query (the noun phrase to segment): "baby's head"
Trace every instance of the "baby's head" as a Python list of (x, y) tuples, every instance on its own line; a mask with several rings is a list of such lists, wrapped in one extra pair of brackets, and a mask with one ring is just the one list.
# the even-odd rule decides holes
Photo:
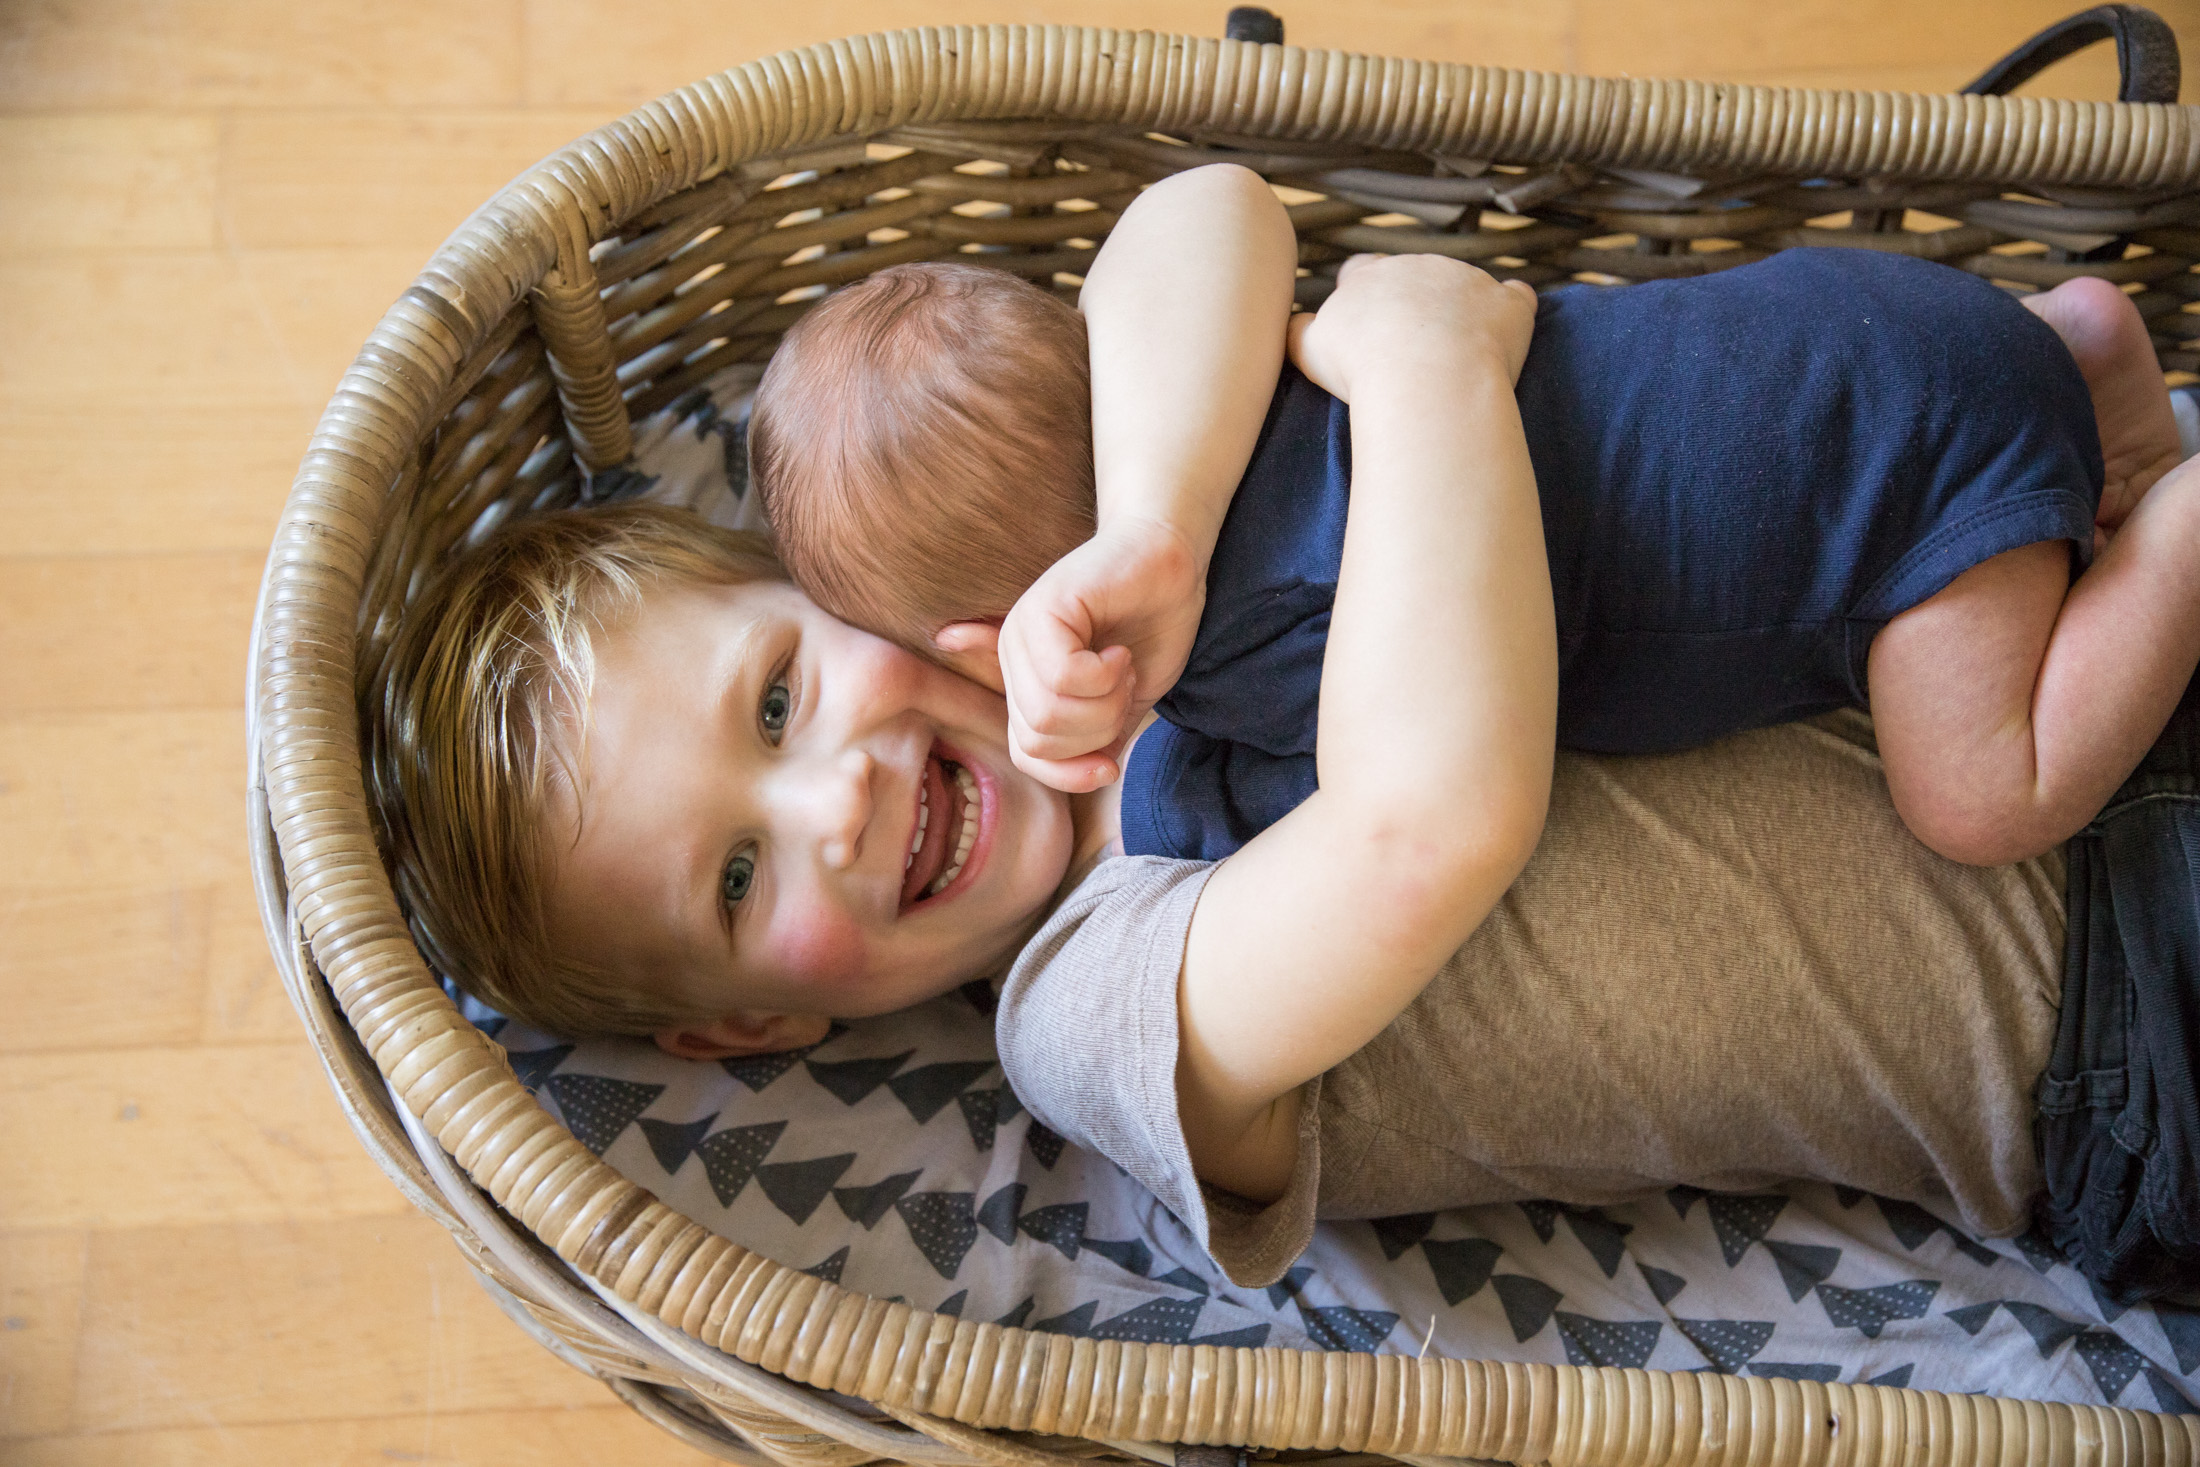
[(1039, 917), (1068, 863), (1072, 827), (1066, 802), (1013, 769), (998, 695), (827, 615), (790, 585), (763, 540), (716, 530), (682, 511), (629, 506), (524, 517), (462, 556), (422, 592), (360, 695), (370, 802), (393, 883), (425, 953), (481, 1000), (554, 1034), (646, 1033), (675, 1053), (707, 1058), (793, 1047), (822, 1038), (827, 1020), (896, 1010), (998, 968)]
[(749, 432), (753, 475), (787, 567), (799, 585), (835, 616), (908, 647), (928, 652), (939, 629), (955, 621), (998, 621), (1043, 571), (1093, 534), (1094, 498), (1087, 345), (1083, 317), (1054, 295), (997, 269), (945, 262), (894, 266), (847, 286), (805, 315), (778, 347), (757, 394)]

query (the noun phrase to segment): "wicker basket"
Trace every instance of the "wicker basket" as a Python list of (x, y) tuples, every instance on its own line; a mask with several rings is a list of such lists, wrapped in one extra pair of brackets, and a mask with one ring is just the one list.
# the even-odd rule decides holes
[(1906, 251), (2029, 288), (2087, 273), (2134, 283), (2167, 368), (2200, 368), (2200, 274), (2200, 109), (2169, 105), (1799, 91), (1677, 81), (1599, 80), (1090, 28), (911, 29), (785, 53), (709, 78), (596, 130), (519, 177), (450, 237), (369, 338), (322, 418), (282, 517), (262, 586), (252, 660), (249, 832), (266, 929), (290, 991), (356, 1131), (401, 1190), (449, 1229), (508, 1312), (552, 1350), (688, 1441), (731, 1461), (841, 1467), (876, 1459), (1040, 1467), (1103, 1454), (1156, 1461), (1243, 1448), (1581, 1463), (2200, 1463), (2200, 1419), (1795, 1381), (1348, 1354), (1100, 1342), (962, 1321), (845, 1291), (718, 1238), (611, 1171), (535, 1103), (493, 1044), (455, 1013), (409, 938), (368, 829), (354, 716), (354, 670), (380, 656), (413, 588), (455, 547), (502, 517), (584, 499), (588, 473), (626, 458), (630, 424), (730, 363), (761, 358), (819, 291), (891, 263), (956, 254), (1066, 287), (1142, 183), (1216, 157), (1245, 163), (1291, 189), (1310, 301), (1350, 251), (1440, 251), (1531, 282), (1644, 280), (1705, 273), (1803, 243)]

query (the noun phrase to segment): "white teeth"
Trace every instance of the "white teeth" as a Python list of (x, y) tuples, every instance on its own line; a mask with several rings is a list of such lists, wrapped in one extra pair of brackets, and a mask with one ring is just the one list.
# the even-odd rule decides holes
[(979, 807), (976, 779), (967, 769), (955, 766), (954, 781), (961, 803), (961, 821), (956, 851), (943, 871), (927, 888), (925, 896), (937, 895), (953, 882), (962, 870), (974, 845), (979, 823)]
[(929, 799), (928, 784), (921, 778), (918, 785), (918, 805), (915, 825), (904, 867), (906, 873), (922, 845), (929, 819)]

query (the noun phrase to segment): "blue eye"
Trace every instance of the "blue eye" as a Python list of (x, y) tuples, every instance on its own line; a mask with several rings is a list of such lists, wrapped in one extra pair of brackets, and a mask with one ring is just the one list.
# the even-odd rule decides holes
[(741, 902), (751, 889), (754, 879), (754, 860), (749, 854), (742, 854), (735, 857), (727, 863), (721, 878), (721, 897), (729, 906)]
[(759, 720), (771, 743), (778, 743), (777, 736), (784, 730), (791, 715), (792, 707), (792, 694), (785, 681), (775, 681), (767, 690), (759, 706)]

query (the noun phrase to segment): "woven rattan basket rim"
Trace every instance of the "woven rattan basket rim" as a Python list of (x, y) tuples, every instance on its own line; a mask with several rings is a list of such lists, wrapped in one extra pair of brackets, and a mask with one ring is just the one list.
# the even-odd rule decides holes
[[(2174, 192), (2200, 188), (2200, 109), (2161, 105), (1794, 90), (1692, 82), (1591, 79), (1082, 27), (993, 27), (902, 30), (783, 53), (708, 78), (595, 130), (513, 181), (456, 231), (375, 329), (325, 411), (285, 507), (262, 584), (250, 673), (251, 837), (271, 945), (294, 988), (324, 975), (354, 1033), (403, 1104), (493, 1199), (608, 1295), (737, 1358), (802, 1382), (953, 1422), (1103, 1438), (1634, 1463), (1665, 1460), (1690, 1441), (1754, 1441), (1780, 1463), (1847, 1457), (1869, 1440), (1934, 1461), (1966, 1459), (1992, 1441), (1998, 1460), (2045, 1460), (2113, 1441), (2131, 1444), (2130, 1460), (2200, 1463), (2200, 1426), (2107, 1409), (2027, 1406), (1817, 1383), (1285, 1351), (1105, 1343), (974, 1324), (862, 1296), (756, 1256), (679, 1215), (607, 1167), (545, 1113), (436, 985), (406, 931), (367, 824), (352, 699), (354, 620), (381, 513), (402, 463), (434, 424), (462, 363), (548, 273), (659, 199), (744, 162), (911, 124), (1026, 117), (1145, 130), (1196, 129), (1452, 155), (1707, 172), (1944, 179)], [(333, 1076), (342, 1046), (324, 1003), (301, 1006)], [(382, 1159), (419, 1200), (417, 1168)], [(386, 1122), (361, 1130), (377, 1150), (396, 1133)]]

